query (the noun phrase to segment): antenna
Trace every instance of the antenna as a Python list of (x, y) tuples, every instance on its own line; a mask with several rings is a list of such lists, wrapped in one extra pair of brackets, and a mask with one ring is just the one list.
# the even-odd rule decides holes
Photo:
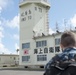
[(56, 32), (59, 33), (59, 29), (57, 21), (56, 24)]
[(65, 18), (64, 20), (65, 32), (67, 30), (66, 28), (66, 24), (67, 22)]

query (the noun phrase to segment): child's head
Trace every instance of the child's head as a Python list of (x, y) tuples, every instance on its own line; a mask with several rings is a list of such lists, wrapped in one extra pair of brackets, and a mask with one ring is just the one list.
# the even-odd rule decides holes
[(76, 45), (76, 41), (75, 36), (76, 36), (73, 32), (67, 31), (63, 33), (61, 37), (61, 48), (63, 49), (64, 48), (71, 47), (75, 47)]

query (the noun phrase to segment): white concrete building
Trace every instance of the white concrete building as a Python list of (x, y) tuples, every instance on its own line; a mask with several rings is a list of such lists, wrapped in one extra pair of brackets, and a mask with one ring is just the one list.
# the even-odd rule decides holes
[(0, 67), (1, 67), (14, 66), (19, 65), (19, 55), (11, 54), (0, 54)]
[(55, 34), (49, 35), (49, 31), (48, 16), (48, 12), (50, 8), (50, 5), (47, 0), (21, 0), (19, 5), (20, 11), (20, 59), (19, 64), (27, 67), (28, 66), (35, 66), (42, 67), (56, 54), (60, 52), (61, 52), (60, 47), (60, 39), (61, 33), (57, 33)]

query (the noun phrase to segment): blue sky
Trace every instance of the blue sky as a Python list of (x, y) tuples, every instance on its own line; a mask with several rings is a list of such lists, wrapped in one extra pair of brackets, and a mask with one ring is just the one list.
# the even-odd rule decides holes
[[(16, 53), (16, 49), (19, 48), (19, 9), (18, 4), (19, 6), (19, 0), (0, 0), (0, 53)], [(70, 29), (71, 26), (71, 29), (74, 29), (76, 25), (76, 0), (49, 0), (49, 2), (51, 5), (51, 7), (49, 11), (49, 23), (50, 33), (56, 30), (56, 21), (58, 24), (59, 30), (62, 31), (65, 29), (64, 20), (66, 21), (66, 29)]]
[[(49, 23), (51, 24), (49, 24), (52, 29), (55, 30), (56, 30), (56, 21), (58, 24), (59, 29), (61, 32), (63, 28), (64, 31), (65, 27), (65, 24), (66, 24), (66, 29), (70, 29), (71, 26), (71, 30), (72, 28), (73, 30), (76, 25), (76, 0), (49, 0), (51, 5), (51, 8), (49, 12)], [(67, 22), (65, 23), (63, 22)]]

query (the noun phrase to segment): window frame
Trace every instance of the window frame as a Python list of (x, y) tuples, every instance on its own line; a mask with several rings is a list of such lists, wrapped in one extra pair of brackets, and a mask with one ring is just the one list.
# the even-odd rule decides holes
[(60, 45), (60, 38), (55, 38), (55, 45)]
[(26, 49), (30, 48), (30, 42), (26, 43), (22, 43), (22, 49)]
[[(23, 56), (22, 57), (22, 62), (29, 62), (30, 60), (30, 56)], [(23, 59), (25, 57), (27, 58)]]
[(47, 61), (47, 55), (37, 55), (37, 62), (46, 61)]
[(47, 40), (44, 40), (40, 41), (36, 41), (36, 46), (37, 48), (42, 47), (48, 46), (47, 45)]

